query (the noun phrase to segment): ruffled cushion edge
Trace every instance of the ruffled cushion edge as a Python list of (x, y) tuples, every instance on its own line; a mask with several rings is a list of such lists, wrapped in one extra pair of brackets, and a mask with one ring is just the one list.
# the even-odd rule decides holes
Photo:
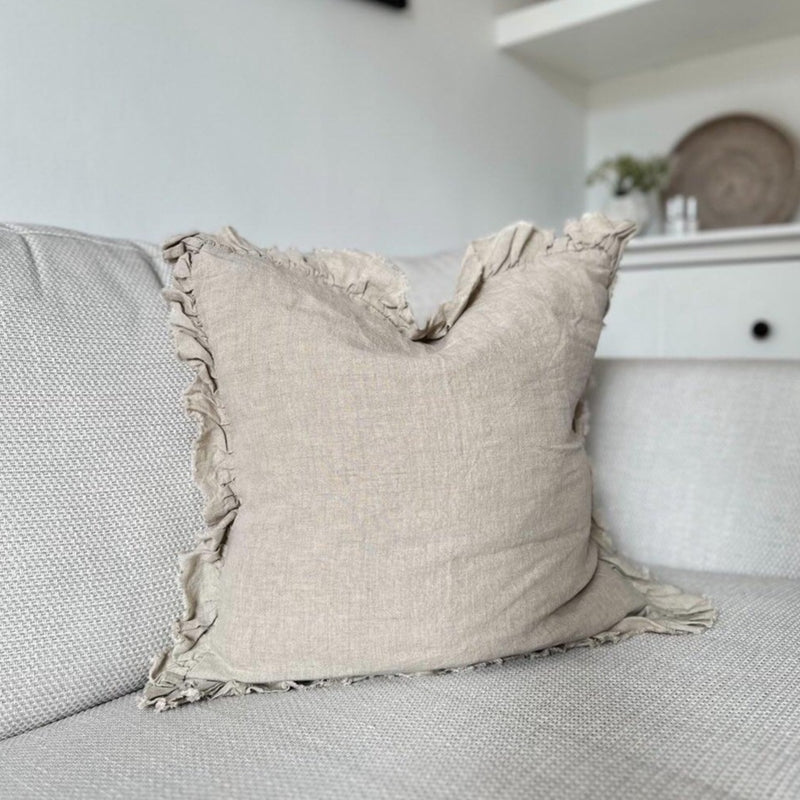
[[(517, 222), (492, 235), (471, 242), (465, 252), (453, 297), (440, 304), (429, 320), (420, 326), (414, 316), (409, 303), (407, 282), (403, 271), (383, 256), (354, 250), (317, 249), (305, 254), (294, 249), (260, 248), (243, 238), (232, 227), (225, 227), (217, 236), (193, 232), (165, 242), (164, 259), (177, 265), (186, 254), (205, 250), (222, 255), (246, 255), (255, 256), (276, 267), (300, 273), (347, 295), (358, 302), (364, 303), (389, 321), (408, 338), (416, 341), (435, 340), (446, 336), (486, 280), (542, 256), (587, 250), (602, 251), (608, 256), (603, 270), (608, 277), (608, 289), (613, 284), (625, 243), (637, 231), (634, 223), (612, 221), (601, 214), (594, 213), (566, 222), (562, 236), (556, 237), (553, 231), (540, 229), (528, 222)], [(186, 275), (180, 278), (180, 285), (186, 286)]]

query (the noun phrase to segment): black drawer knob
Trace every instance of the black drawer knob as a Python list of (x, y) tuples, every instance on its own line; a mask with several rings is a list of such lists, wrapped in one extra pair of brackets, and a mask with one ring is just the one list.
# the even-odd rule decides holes
[(771, 332), (771, 328), (768, 322), (762, 320), (758, 320), (752, 325), (751, 332), (753, 337), (758, 340), (762, 340), (768, 338)]

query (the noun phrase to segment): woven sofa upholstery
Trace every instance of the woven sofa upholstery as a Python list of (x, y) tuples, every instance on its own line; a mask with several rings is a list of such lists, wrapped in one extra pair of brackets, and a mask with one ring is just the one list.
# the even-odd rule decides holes
[(597, 361), (594, 373), (595, 391), (589, 396), (593, 419), (589, 447), (594, 469), (597, 509), (625, 554), (644, 562), (691, 569), (800, 578), (800, 365), (796, 362), (744, 361), (692, 362), (656, 361)]
[[(771, 362), (599, 361), (591, 395), (591, 445), (598, 511), (622, 551), (651, 565), (659, 577), (713, 598), (721, 614), (716, 626), (700, 637), (639, 636), (629, 641), (446, 675), (409, 678), (376, 678), (356, 684), (195, 704), (161, 715), (137, 709), (137, 682), (148, 667), (143, 653), (140, 671), (105, 665), (104, 693), (85, 692), (84, 711), (59, 707), (56, 720), (43, 725), (40, 707), (29, 730), (0, 740), (0, 798), (174, 797), (179, 798), (455, 797), (794, 798), (800, 796), (800, 446), (800, 364)], [(46, 278), (58, 270), (60, 245), (73, 276), (107, 282), (109, 244), (51, 229), (23, 228), (26, 246), (37, 252), (50, 247)], [(165, 274), (152, 249), (137, 247), (114, 280), (123, 280), (131, 303), (146, 304), (149, 315)], [(169, 512), (176, 525), (189, 526), (200, 502), (188, 487)], [(78, 658), (66, 642), (43, 642), (29, 661)], [(446, 287), (454, 258), (432, 260), (429, 293)], [(117, 551), (119, 577), (141, 568), (142, 547)], [(149, 317), (141, 347), (151, 335), (154, 351), (164, 352), (164, 332)], [(175, 535), (154, 557), (167, 570), (165, 550), (192, 536), (198, 527)], [(185, 426), (175, 417), (181, 459), (189, 453)], [(186, 378), (176, 361), (167, 389), (173, 394)], [(31, 298), (14, 298), (7, 280), (2, 298), (5, 311)], [(160, 468), (175, 469), (175, 455), (164, 449)], [(411, 271), (425, 277), (425, 264), (416, 262)], [(18, 391), (14, 375), (2, 392)], [(59, 588), (51, 576), (48, 591), (56, 598)], [(4, 650), (0, 646), (0, 670), (7, 675)], [(69, 673), (80, 671), (78, 661), (64, 664)], [(426, 288), (416, 287), (423, 307)], [(92, 373), (92, 364), (71, 365)]]

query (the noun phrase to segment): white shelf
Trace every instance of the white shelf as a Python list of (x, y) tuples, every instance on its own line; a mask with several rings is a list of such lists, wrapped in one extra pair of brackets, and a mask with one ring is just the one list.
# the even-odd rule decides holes
[(590, 85), (628, 74), (771, 39), (790, 36), (800, 32), (800, 2), (796, 0), (613, 0), (541, 0), (528, 6), (499, 15), (495, 20), (494, 36), (496, 46), (532, 64), (585, 85)]
[[(800, 224), (789, 224), (707, 231), (684, 237), (652, 236), (632, 240), (622, 259), (621, 270), (597, 353), (605, 358), (697, 358), (800, 359)], [(752, 331), (755, 321), (767, 321), (770, 331), (766, 338), (754, 338)]]
[(630, 242), (621, 264), (621, 269), (643, 269), (676, 266), (728, 264), (757, 261), (796, 261), (800, 265), (800, 223), (712, 230), (684, 236), (656, 236), (635, 238)]

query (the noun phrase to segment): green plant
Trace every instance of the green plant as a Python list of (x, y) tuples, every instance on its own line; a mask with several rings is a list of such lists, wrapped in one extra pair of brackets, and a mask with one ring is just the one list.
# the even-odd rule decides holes
[(614, 196), (624, 196), (635, 190), (646, 193), (662, 187), (665, 183), (669, 172), (669, 159), (662, 157), (654, 157), (647, 159), (639, 159), (627, 154), (603, 160), (587, 177), (587, 184), (592, 185), (599, 182), (611, 184)]

